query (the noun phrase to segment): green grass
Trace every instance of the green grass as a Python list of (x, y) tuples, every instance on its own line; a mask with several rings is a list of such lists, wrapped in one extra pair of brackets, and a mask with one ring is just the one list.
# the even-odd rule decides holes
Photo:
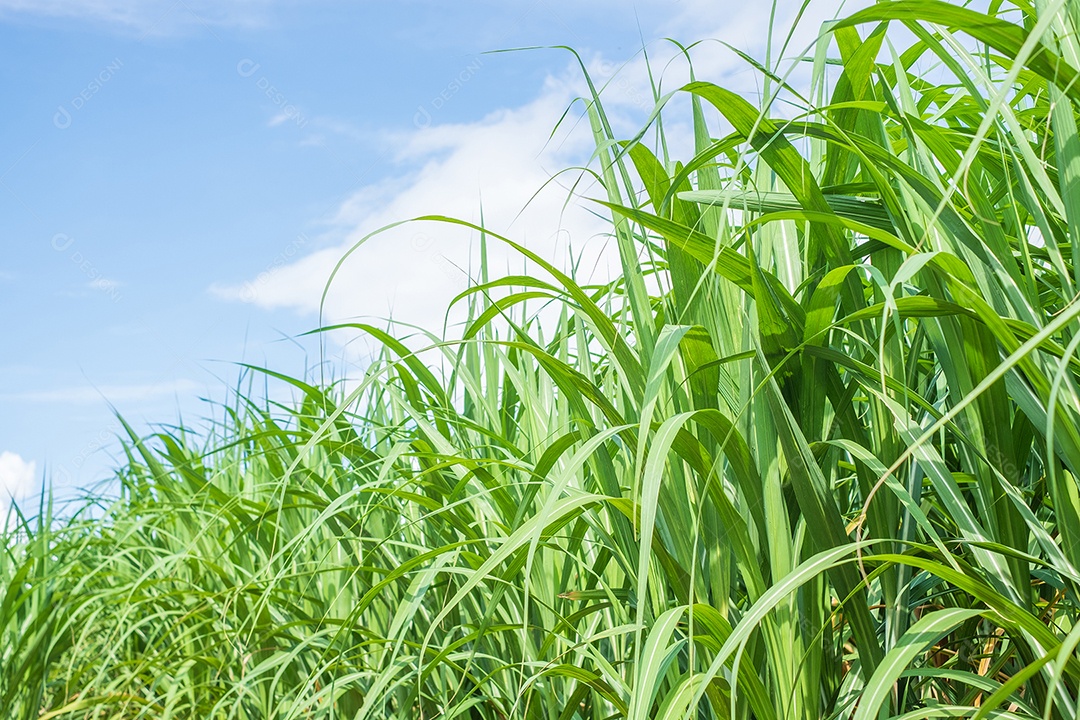
[[(0, 568), (0, 704), (10, 718), (758, 718), (1080, 718), (1080, 389), (1080, 268), (1072, 261), (1080, 241), (1079, 4), (1060, 2), (992, 3), (988, 14), (933, 0), (883, 2), (830, 26), (797, 65), (813, 70), (809, 88), (788, 87), (783, 64), (760, 65), (766, 100), (757, 104), (708, 82), (694, 82), (658, 100), (678, 99), (633, 140), (613, 136), (598, 93), (583, 100), (598, 148), (585, 177), (603, 188), (595, 209), (609, 214), (623, 274), (608, 286), (585, 286), (491, 229), (472, 228), (489, 244), (508, 243), (542, 273), (486, 281), (461, 296), (470, 318), (457, 339), (395, 338), (376, 326), (345, 326), (380, 343), (381, 354), (354, 384), (317, 387), (252, 367), (291, 384), (303, 401), (282, 406), (240, 391), (209, 430), (128, 437), (118, 498), (57, 519), (48, 508), (8, 530)], [(663, 120), (680, 107), (691, 115), (696, 154), (680, 160), (666, 156)], [(421, 218), (431, 233), (455, 219)]]

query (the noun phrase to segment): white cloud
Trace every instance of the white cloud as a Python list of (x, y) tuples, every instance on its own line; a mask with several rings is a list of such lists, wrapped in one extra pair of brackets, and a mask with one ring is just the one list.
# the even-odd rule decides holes
[[(575, 171), (553, 177), (553, 173), (588, 162), (594, 146), (580, 103), (564, 118), (554, 138), (548, 138), (569, 104), (588, 92), (576, 64), (548, 78), (533, 101), (493, 113), (472, 123), (445, 124), (433, 110), (419, 129), (389, 137), (383, 163), (393, 162), (408, 169), (395, 179), (356, 189), (328, 221), (339, 230), (344, 242), (311, 252), (245, 283), (213, 285), (209, 290), (218, 297), (254, 303), (268, 309), (284, 308), (315, 314), (327, 280), (346, 251), (377, 228), (419, 215), (442, 214), (480, 223), (513, 239), (566, 270), (574, 253), (582, 260), (583, 280), (603, 280), (618, 272), (613, 251), (604, 251), (610, 226), (591, 214), (604, 209), (579, 197), (570, 200), (570, 186), (581, 180), (573, 192), (599, 198), (604, 191), (589, 176)], [(476, 278), (478, 233), (426, 222), (401, 226), (370, 238), (345, 260), (326, 298), (324, 321), (337, 322), (356, 317), (393, 319), (439, 331), (449, 299), (467, 286), (469, 273)], [(592, 57), (587, 63), (618, 134), (627, 138), (639, 128), (653, 107), (654, 97), (643, 55), (627, 58)], [(754, 57), (765, 56), (768, 14), (750, 2), (717, 13), (717, 3), (687, 0), (663, 33), (673, 37), (722, 37)], [(692, 51), (695, 75), (746, 94), (760, 88), (761, 75), (721, 42), (703, 42)], [(664, 93), (679, 87), (689, 79), (687, 63), (672, 42), (656, 41), (649, 46), (649, 61)], [(803, 17), (784, 55), (789, 59), (802, 53), (836, 12), (835, 4), (817, 3)], [(672, 157), (685, 159), (693, 152), (687, 98), (680, 97), (665, 128)], [(493, 276), (522, 270), (521, 256), (497, 242), (489, 242), (489, 269)], [(774, 35), (782, 41), (800, 3), (780, 2)], [(796, 82), (810, 63), (794, 63)], [(723, 24), (711, 34), (701, 18)]]
[[(254, 302), (266, 308), (285, 308), (316, 313), (325, 283), (346, 249), (383, 225), (423, 214), (444, 214), (479, 223), (508, 235), (546, 258), (569, 257), (569, 246), (584, 254), (586, 270), (601, 256), (604, 225), (578, 204), (563, 208), (569, 191), (556, 182), (533, 197), (558, 169), (587, 160), (591, 149), (587, 125), (546, 142), (553, 126), (575, 95), (575, 88), (565, 80), (551, 79), (536, 100), (521, 107), (498, 111), (474, 123), (434, 126), (388, 140), (394, 149), (388, 159), (417, 169), (403, 177), (357, 190), (338, 208), (331, 222), (345, 233), (344, 244), (324, 248), (240, 285), (211, 287), (217, 296)], [(435, 329), (441, 326), (446, 305), (478, 272), (478, 233), (459, 227), (427, 223), (401, 226), (371, 238), (346, 261), (327, 298), (327, 318), (337, 320), (360, 315), (386, 317)], [(521, 256), (495, 240), (488, 245), (492, 273), (522, 270)], [(569, 184), (578, 178), (573, 173), (561, 180)]]
[[(284, 308), (316, 314), (326, 281), (347, 250), (379, 227), (420, 215), (446, 215), (483, 225), (524, 245), (566, 271), (574, 254), (584, 281), (608, 279), (614, 272), (613, 253), (604, 251), (609, 227), (591, 213), (604, 209), (581, 200), (568, 201), (571, 184), (581, 181), (574, 191), (600, 197), (602, 191), (591, 177), (575, 171), (553, 178), (553, 173), (588, 162), (593, 146), (587, 120), (578, 119), (583, 107), (578, 103), (554, 138), (548, 138), (569, 104), (585, 90), (576, 73), (572, 70), (548, 79), (537, 98), (521, 107), (500, 110), (472, 123), (440, 124), (387, 138), (388, 152), (383, 161), (412, 169), (399, 177), (355, 190), (328, 220), (344, 241), (320, 249), (240, 284), (213, 284), (209, 291), (218, 297), (254, 303), (268, 309)], [(345, 261), (326, 299), (326, 321), (335, 322), (358, 316), (392, 319), (439, 331), (449, 301), (479, 275), (479, 233), (459, 227), (430, 223), (403, 225), (368, 239)], [(494, 239), (488, 242), (489, 269), (493, 276), (526, 269), (519, 254)], [(611, 97), (612, 107), (646, 117), (634, 93), (623, 92), (627, 99)]]
[(36, 470), (36, 462), (24, 460), (21, 456), (9, 451), (2, 451), (0, 455), (0, 509), (6, 509), (12, 501), (19, 502), (28, 498), (40, 492), (41, 486)]

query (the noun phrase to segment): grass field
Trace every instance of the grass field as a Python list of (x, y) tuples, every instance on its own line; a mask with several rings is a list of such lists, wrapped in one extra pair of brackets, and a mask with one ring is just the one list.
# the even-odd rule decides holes
[[(874, 5), (828, 27), (798, 66), (811, 69), (807, 87), (788, 87), (783, 63), (757, 64), (764, 100), (751, 100), (703, 80), (656, 98), (679, 100), (634, 138), (614, 137), (598, 91), (584, 100), (597, 148), (588, 171), (607, 195), (590, 203), (607, 217), (623, 271), (610, 285), (583, 285), (491, 227), (474, 232), (528, 256), (536, 276), (488, 277), (460, 298), (470, 317), (456, 338), (396, 338), (375, 325), (337, 327), (379, 342), (379, 356), (353, 384), (319, 387), (260, 368), (249, 371), (291, 384), (302, 401), (284, 406), (241, 391), (207, 431), (180, 430), (127, 439), (118, 496), (56, 518), (48, 507), (8, 529), (0, 565), (0, 704), (9, 718), (758, 718), (1080, 718), (1080, 359), (1080, 268), (1073, 260), (1080, 243), (1080, 4), (1058, 0), (991, 2), (986, 13), (935, 0), (904, 0)], [(668, 158), (664, 121), (677, 106), (695, 132), (693, 157)], [(456, 220), (423, 217), (429, 233)]]

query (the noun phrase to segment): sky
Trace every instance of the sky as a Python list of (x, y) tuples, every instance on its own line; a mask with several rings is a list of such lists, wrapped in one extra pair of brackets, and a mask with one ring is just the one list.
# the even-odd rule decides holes
[[(0, 491), (0, 507), (13, 500), (29, 506), (49, 482), (60, 496), (108, 481), (119, 461), (117, 412), (141, 435), (182, 423), (196, 429), (237, 383), (246, 362), (303, 378), (323, 360), (335, 377), (361, 366), (368, 348), (339, 334), (320, 345), (302, 334), (327, 322), (409, 323), (442, 333), (449, 300), (476, 276), (476, 234), (433, 224), (409, 224), (366, 238), (385, 224), (439, 212), (484, 224), (596, 280), (614, 272), (603, 224), (570, 190), (579, 174), (559, 172), (588, 162), (592, 148), (580, 98), (586, 90), (581, 69), (566, 49), (497, 50), (572, 45), (598, 82), (618, 130), (631, 137), (654, 107), (642, 48), (667, 92), (686, 82), (686, 64), (665, 37), (692, 44), (696, 76), (752, 94), (759, 78), (727, 45), (764, 57), (769, 23), (768, 4), (715, 0), (440, 2), (433, 0), (0, 0), (0, 81), (6, 101), (0, 120)], [(804, 50), (826, 20), (855, 6), (824, 0), (808, 10), (788, 54)], [(491, 272), (521, 270), (521, 260), (503, 248), (492, 248)], [(776, 26), (786, 32), (801, 3), (778, 0)], [(689, 131), (676, 117), (668, 128), (676, 150), (689, 151)], [(339, 270), (321, 305), (328, 278), (347, 251), (360, 243)]]

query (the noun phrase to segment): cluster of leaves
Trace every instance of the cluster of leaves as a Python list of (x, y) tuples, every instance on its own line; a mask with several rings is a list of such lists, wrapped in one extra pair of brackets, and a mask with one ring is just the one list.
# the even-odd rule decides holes
[[(348, 392), (283, 377), (304, 399), (293, 407), (267, 407), (243, 392), (202, 442), (181, 431), (130, 439), (119, 501), (71, 520), (23, 522), (10, 531), (0, 566), (0, 703), (10, 717), (403, 718), (924, 718), (931, 717), (1076, 718), (1080, 712), (1080, 385), (1080, 265), (1080, 136), (1077, 132), (1080, 5), (1062, 0), (992, 2), (985, 12), (934, 0), (878, 3), (826, 28), (804, 63), (813, 67), (809, 93), (802, 94), (765, 66), (763, 108), (711, 83), (696, 82), (661, 97), (649, 128), (628, 142), (615, 138), (596, 90), (585, 100), (597, 147), (593, 162), (624, 272), (609, 286), (583, 286), (529, 250), (478, 227), (486, 241), (511, 244), (543, 274), (485, 280), (462, 295), (471, 315), (461, 340), (433, 341), (422, 356), (377, 326), (343, 326), (377, 339), (384, 350)], [(672, 97), (690, 101), (696, 153), (685, 165), (666, 157), (661, 110)]]

